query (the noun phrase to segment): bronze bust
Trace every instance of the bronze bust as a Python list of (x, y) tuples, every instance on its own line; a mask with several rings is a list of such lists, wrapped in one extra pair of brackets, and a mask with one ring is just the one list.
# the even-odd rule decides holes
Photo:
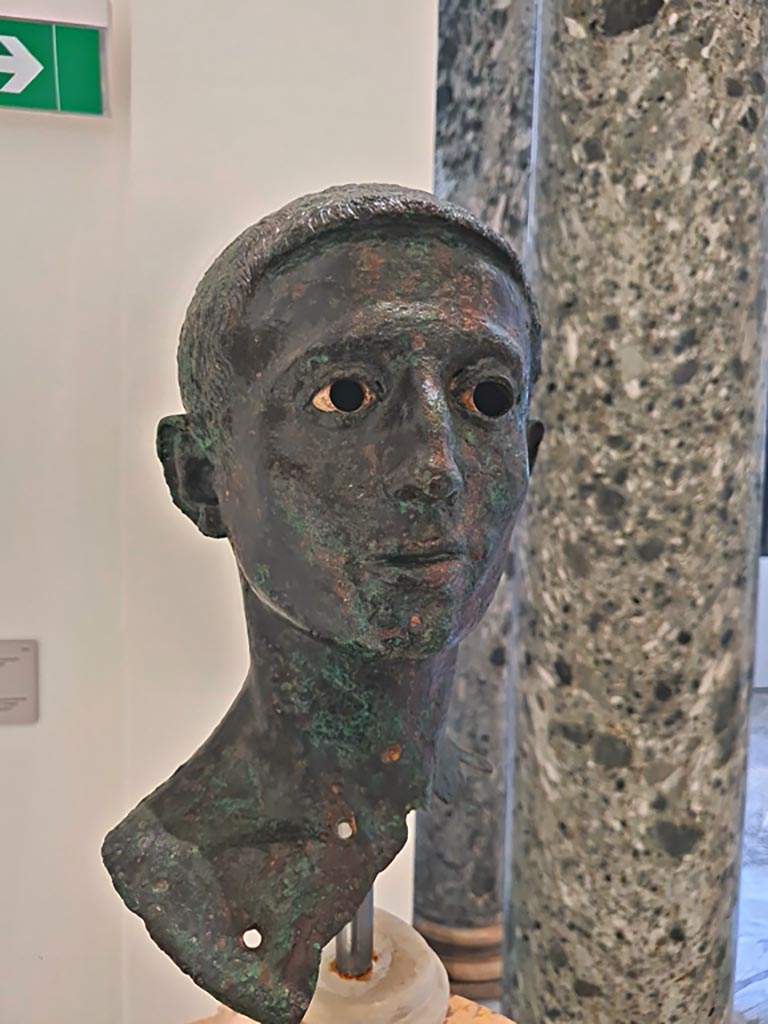
[(480, 620), (498, 583), (542, 432), (529, 417), (530, 388), (539, 371), (540, 329), (536, 307), (517, 257), (504, 241), (465, 212), (422, 192), (386, 185), (349, 185), (299, 199), (247, 230), (215, 261), (197, 289), (182, 329), (178, 368), (185, 413), (160, 421), (157, 448), (174, 501), (205, 535), (229, 539), (241, 579), (251, 658), (250, 672), (232, 708), (204, 746), (108, 834), (102, 854), (116, 887), (130, 909), (142, 917), (153, 939), (195, 981), (229, 1007), (264, 1024), (298, 1024), (313, 994), (321, 949), (354, 914), (376, 876), (404, 845), (406, 812), (426, 801), (458, 643)]

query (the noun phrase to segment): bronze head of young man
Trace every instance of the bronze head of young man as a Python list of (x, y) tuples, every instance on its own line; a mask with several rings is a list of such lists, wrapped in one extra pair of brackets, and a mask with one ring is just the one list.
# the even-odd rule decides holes
[[(388, 185), (349, 185), (299, 199), (241, 234), (212, 265), (196, 291), (182, 331), (179, 352), (180, 385), (186, 413), (161, 420), (157, 447), (174, 501), (206, 536), (228, 538), (240, 574), (252, 663), (243, 688), (224, 720), (195, 755), (108, 834), (104, 859), (122, 898), (145, 922), (152, 937), (197, 983), (240, 1014), (272, 1024), (298, 1024), (312, 996), (322, 947), (351, 919), (377, 875), (404, 845), (406, 813), (427, 799), (454, 668), (456, 645), (481, 619), (498, 583), (543, 431), (529, 416), (530, 389), (539, 371), (541, 325), (518, 258), (502, 239), (467, 213), (424, 193)], [(261, 944), (251, 949), (244, 937), (255, 929)]]

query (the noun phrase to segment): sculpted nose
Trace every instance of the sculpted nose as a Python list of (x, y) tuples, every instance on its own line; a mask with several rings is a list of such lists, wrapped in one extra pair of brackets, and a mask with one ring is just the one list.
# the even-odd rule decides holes
[(415, 410), (409, 424), (412, 429), (404, 431), (398, 440), (399, 458), (388, 474), (387, 489), (391, 495), (399, 501), (437, 503), (453, 499), (463, 487), (463, 481), (454, 457), (454, 441), (450, 416), (443, 399), (423, 402), (423, 407)]
[(456, 495), (461, 488), (461, 482), (458, 472), (452, 472), (448, 466), (442, 467), (435, 466), (415, 469), (401, 480), (395, 483), (392, 489), (393, 494), (398, 500), (407, 502), (418, 501), (437, 502), (446, 500)]

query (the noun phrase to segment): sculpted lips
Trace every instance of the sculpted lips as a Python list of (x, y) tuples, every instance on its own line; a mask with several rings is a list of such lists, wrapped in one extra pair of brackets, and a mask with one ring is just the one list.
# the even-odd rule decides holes
[(379, 563), (405, 569), (412, 568), (426, 567), (442, 563), (456, 561), (466, 554), (466, 549), (459, 545), (447, 543), (440, 540), (414, 544), (400, 548), (395, 551), (376, 556), (374, 560)]

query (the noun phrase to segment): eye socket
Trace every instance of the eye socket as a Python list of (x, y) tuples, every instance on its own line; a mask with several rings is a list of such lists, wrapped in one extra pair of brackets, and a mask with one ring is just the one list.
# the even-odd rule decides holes
[(497, 380), (486, 380), (480, 382), (471, 390), (464, 391), (459, 397), (463, 405), (472, 413), (478, 413), (489, 418), (500, 418), (510, 411), (515, 403), (515, 396), (511, 387), (505, 383)]
[(312, 402), (314, 407), (324, 412), (347, 413), (356, 413), (371, 404), (375, 398), (374, 393), (363, 382), (349, 378), (342, 378), (327, 385), (314, 395)]

